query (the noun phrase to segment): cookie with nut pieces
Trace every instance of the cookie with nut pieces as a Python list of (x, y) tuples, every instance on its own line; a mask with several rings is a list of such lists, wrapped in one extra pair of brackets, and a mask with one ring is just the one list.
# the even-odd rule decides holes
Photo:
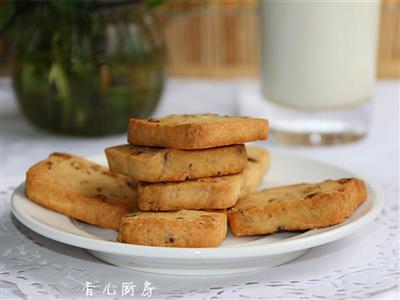
[(175, 247), (216, 247), (225, 239), (227, 232), (227, 220), (226, 211), (208, 211), (186, 210), (171, 212), (138, 212), (126, 215), (122, 219), (117, 241), (126, 243), (152, 246)]
[(303, 230), (331, 226), (342, 222), (352, 214), (354, 210), (366, 200), (367, 194), (367, 190), (363, 181), (355, 178), (347, 178), (349, 179), (329, 180), (318, 183), (306, 183), (266, 189), (251, 194), (240, 199), (235, 206), (230, 209), (228, 213), (229, 224), (232, 231), (236, 236), (246, 236), (268, 234), (280, 231), (290, 231)]
[(112, 172), (119, 173), (129, 176), (136, 181), (151, 182), (174, 182), (240, 173), (247, 165), (247, 158), (245, 146), (241, 144), (207, 149), (195, 150), (181, 150), (138, 146), (130, 145), (122, 145), (111, 147), (105, 149), (109, 167)]
[(76, 156), (65, 153), (51, 153), (47, 159), (39, 162), (34, 165), (27, 171), (26, 178), (26, 196), (31, 200), (45, 207), (81, 221), (104, 228), (118, 229), (121, 217), (126, 213), (132, 211), (136, 211), (137, 206), (136, 195), (136, 185), (128, 177), (121, 175), (112, 173), (105, 167)]
[(129, 123), (128, 134), (128, 142), (133, 145), (142, 146), (159, 147), (177, 149), (190, 149), (188, 150), (210, 148), (228, 145), (239, 144), (247, 142), (266, 139), (268, 136), (268, 121), (264, 119), (246, 117), (230, 116), (221, 116), (214, 114), (193, 114), (191, 115), (170, 115), (162, 118), (145, 120), (141, 119), (131, 119)]

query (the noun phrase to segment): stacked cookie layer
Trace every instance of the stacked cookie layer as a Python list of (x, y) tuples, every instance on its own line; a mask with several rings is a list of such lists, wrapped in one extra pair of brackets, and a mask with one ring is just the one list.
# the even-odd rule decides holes
[(182, 209), (225, 209), (235, 204), (240, 193), (241, 179), (239, 174), (245, 168), (247, 160), (246, 151), (244, 145), (238, 145), (207, 149), (187, 151), (183, 150), (143, 147), (128, 145), (124, 145), (105, 149), (111, 171), (129, 176), (138, 182), (138, 204), (140, 209), (144, 211), (166, 211)]
[(268, 138), (268, 124), (266, 120), (241, 117), (226, 117), (207, 114), (205, 115), (174, 115), (159, 119), (142, 120), (132, 119), (129, 124), (128, 139), (130, 144), (107, 148), (106, 154), (111, 172), (127, 175), (137, 182), (137, 199), (139, 211), (122, 218), (118, 241), (139, 244), (161, 246), (190, 247), (208, 247), (217, 246), (226, 237), (227, 223), (226, 209), (235, 205), (239, 198), (255, 190), (268, 164), (268, 153), (260, 148), (249, 148), (249, 158), (243, 143)]

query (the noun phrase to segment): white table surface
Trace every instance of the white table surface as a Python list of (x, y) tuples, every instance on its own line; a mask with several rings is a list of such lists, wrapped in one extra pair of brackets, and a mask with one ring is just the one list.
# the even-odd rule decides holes
[[(125, 134), (100, 138), (82, 138), (57, 136), (31, 127), (18, 111), (8, 80), (0, 81), (1, 121), (1, 211), (0, 232), (1, 240), (0, 289), (0, 299), (72, 299), (88, 298), (81, 289), (85, 281), (93, 282), (101, 298), (120, 299), (119, 295), (111, 296), (101, 293), (108, 282), (119, 289), (123, 283), (134, 282), (137, 286), (135, 297), (122, 297), (144, 299), (141, 293), (146, 279), (154, 288), (151, 299), (350, 299), (357, 298), (380, 299), (398, 299), (399, 253), (398, 216), (399, 187), (399, 81), (381, 81), (376, 85), (374, 114), (368, 137), (356, 143), (331, 147), (290, 147), (291, 151), (343, 166), (365, 176), (381, 189), (385, 203), (383, 211), (377, 220), (352, 236), (329, 244), (311, 249), (303, 256), (285, 265), (256, 273), (232, 276), (195, 278), (154, 275), (119, 268), (100, 262), (81, 249), (55, 242), (40, 236), (29, 230), (12, 217), (9, 208), (10, 196), (15, 187), (23, 181), (27, 168), (53, 151), (63, 151), (85, 156), (101, 153), (106, 146), (124, 143), (126, 139)], [(225, 114), (238, 113), (236, 104), (239, 85), (242, 89), (247, 83), (239, 80), (221, 80), (169, 79), (162, 100), (156, 111), (155, 116), (173, 113), (190, 113), (211, 112)], [(265, 145), (272, 149), (290, 149), (286, 146), (273, 144), (270, 140)]]

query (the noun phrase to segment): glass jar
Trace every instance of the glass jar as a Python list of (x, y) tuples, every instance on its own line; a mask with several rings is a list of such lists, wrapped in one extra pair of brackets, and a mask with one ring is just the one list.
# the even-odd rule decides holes
[[(157, 105), (162, 91), (165, 77), (165, 56), (161, 36), (157, 31), (155, 25), (146, 5), (141, 1), (95, 2), (89, 1), (82, 7), (78, 7), (82, 2), (60, 2), (54, 1), (56, 5), (37, 5), (25, 11), (23, 16), (18, 19), (13, 56), (13, 83), (20, 106), (27, 117), (34, 125), (59, 133), (81, 135), (102, 135), (126, 131), (129, 117), (148, 117)], [(60, 11), (57, 6), (62, 6)]]

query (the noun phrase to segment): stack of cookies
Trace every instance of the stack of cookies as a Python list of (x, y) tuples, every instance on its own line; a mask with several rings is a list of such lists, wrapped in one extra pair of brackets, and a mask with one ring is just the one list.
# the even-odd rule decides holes
[(367, 199), (367, 190), (363, 181), (355, 178), (348, 178), (270, 188), (255, 192), (269, 164), (269, 153), (262, 148), (254, 146), (245, 147), (243, 143), (268, 138), (268, 124), (267, 120), (238, 117), (225, 117), (208, 115), (174, 115), (159, 119), (142, 120), (132, 119), (129, 125), (128, 138), (129, 144), (107, 148), (106, 153), (109, 169), (80, 157), (65, 153), (53, 153), (45, 160), (38, 162), (28, 170), (26, 178), (26, 196), (31, 200), (47, 208), (96, 226), (118, 230), (118, 242), (154, 246), (181, 247), (216, 247), (226, 238), (228, 224), (234, 236), (247, 236), (269, 234), (281, 231), (304, 230), (329, 226), (343, 222), (360, 205)]
[(266, 139), (268, 135), (268, 121), (261, 119), (238, 117), (228, 117), (206, 114), (204, 115), (173, 115), (159, 119), (151, 119), (147, 120), (131, 119), (128, 132), (128, 144), (107, 148), (106, 153), (110, 171), (130, 177), (137, 185), (136, 193), (138, 210), (124, 216), (121, 220), (118, 239), (121, 242), (157, 246), (186, 247), (213, 247), (219, 245), (227, 233), (227, 209), (235, 205), (238, 200), (256, 189), (269, 163), (268, 153), (260, 147), (245, 147), (243, 143), (253, 141)]

